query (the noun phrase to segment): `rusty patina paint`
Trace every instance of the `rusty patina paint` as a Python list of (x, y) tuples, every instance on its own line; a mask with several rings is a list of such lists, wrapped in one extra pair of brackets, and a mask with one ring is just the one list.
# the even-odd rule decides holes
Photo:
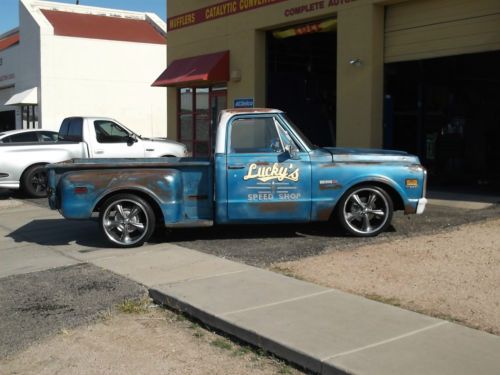
[(278, 212), (276, 211), (285, 212), (294, 212), (296, 211), (298, 206), (300, 206), (295, 202), (290, 202), (286, 201), (288, 202), (279, 202), (259, 203), (257, 206), (258, 210), (264, 212)]
[(372, 161), (341, 161), (337, 163), (339, 164), (363, 166), (368, 165), (379, 165), (384, 164), (384, 162)]
[(189, 195), (187, 196), (188, 200), (208, 200), (208, 195)]
[(405, 215), (414, 214), (415, 214), (417, 210), (416, 207), (411, 206), (413, 205), (407, 204), (409, 205), (405, 205), (404, 212)]
[(320, 165), (320, 168), (337, 168), (340, 166), (336, 163), (326, 163), (328, 164), (324, 164)]
[(318, 210), (315, 220), (318, 221), (328, 221), (330, 218), (332, 214), (334, 207), (332, 206), (333, 207), (329, 207), (323, 208)]
[(253, 164), (256, 164), (258, 166), (268, 166), (272, 163), (265, 161), (258, 161)]
[(68, 181), (75, 185), (82, 183), (91, 184), (96, 192), (105, 190), (109, 188), (137, 188), (142, 189), (146, 188), (152, 192), (163, 201), (168, 201), (172, 199), (172, 193), (170, 189), (164, 190), (158, 183), (158, 176), (161, 175), (164, 177), (173, 176), (175, 172), (163, 169), (164, 170), (139, 170), (133, 171), (127, 170), (122, 172), (117, 170), (93, 170), (68, 176)]
[(319, 188), (321, 191), (328, 190), (338, 190), (342, 188), (342, 185), (338, 184), (321, 184), (320, 183)]

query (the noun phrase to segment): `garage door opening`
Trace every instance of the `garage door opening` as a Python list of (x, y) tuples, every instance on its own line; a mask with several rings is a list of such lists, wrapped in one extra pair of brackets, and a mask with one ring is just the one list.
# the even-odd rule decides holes
[(3, 111), (1, 112), (0, 113), (0, 131), (14, 130), (16, 126), (15, 115), (15, 111)]
[(500, 51), (486, 53), (472, 54), (416, 61), (387, 64), (385, 73), (386, 83), (384, 133), (385, 147), (405, 150), (417, 154), (429, 170), (431, 184), (445, 186), (476, 186), (486, 191), (498, 189), (500, 185), (500, 148), (497, 143), (500, 138), (500, 70)]
[(278, 30), (267, 32), (267, 106), (273, 108), (284, 110), (289, 116), (313, 143), (319, 146), (334, 146), (336, 137), (336, 58), (337, 42), (336, 19), (329, 19)]

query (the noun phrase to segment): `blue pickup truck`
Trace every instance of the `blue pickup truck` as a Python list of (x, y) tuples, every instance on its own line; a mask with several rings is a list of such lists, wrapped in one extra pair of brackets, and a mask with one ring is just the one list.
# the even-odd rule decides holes
[(341, 148), (318, 148), (309, 141), (282, 111), (270, 109), (232, 109), (220, 113), (213, 155), (210, 159), (180, 158), (129, 159), (79, 159), (49, 165), (49, 201), (51, 209), (58, 209), (63, 216), (69, 219), (88, 219), (98, 217), (103, 234), (113, 246), (130, 247), (142, 245), (157, 227), (177, 228), (208, 226), (216, 224), (275, 223), (336, 221), (351, 235), (364, 237), (377, 235), (387, 228), (395, 210), (403, 210), (405, 214), (420, 214), (425, 210), (426, 171), (420, 163), (418, 157), (399, 151)]

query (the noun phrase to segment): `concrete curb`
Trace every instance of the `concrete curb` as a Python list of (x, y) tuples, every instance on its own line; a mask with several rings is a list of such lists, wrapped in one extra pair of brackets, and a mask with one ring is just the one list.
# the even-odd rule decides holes
[(148, 288), (149, 295), (155, 302), (180, 312), (185, 313), (209, 326), (256, 347), (261, 348), (278, 357), (315, 373), (324, 374), (350, 374), (342, 370), (300, 351), (246, 329), (224, 319), (197, 308), (186, 302), (176, 298), (169, 296), (154, 288)]

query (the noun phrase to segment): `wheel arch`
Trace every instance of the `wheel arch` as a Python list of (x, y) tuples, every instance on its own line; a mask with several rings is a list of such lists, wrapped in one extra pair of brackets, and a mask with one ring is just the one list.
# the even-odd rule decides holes
[(102, 207), (107, 200), (114, 196), (121, 194), (130, 194), (135, 195), (145, 200), (151, 207), (156, 217), (157, 221), (157, 225), (164, 224), (164, 217), (159, 203), (155, 197), (151, 194), (143, 190), (130, 188), (128, 189), (119, 189), (108, 192), (100, 197), (99, 198), (93, 209), (93, 212), (99, 212)]
[(343, 191), (339, 198), (338, 202), (344, 197), (347, 192), (354, 188), (372, 185), (380, 188), (384, 190), (388, 194), (392, 201), (394, 211), (403, 210), (405, 209), (405, 206), (403, 198), (399, 191), (395, 188), (394, 184), (387, 180), (383, 179), (369, 179), (367, 180), (359, 181), (351, 185)]
[(33, 167), (40, 166), (44, 166), (50, 164), (50, 162), (37, 162), (32, 164), (31, 164), (25, 167), (23, 171), (20, 176), (20, 181), (21, 183), (26, 174), (29, 169)]

